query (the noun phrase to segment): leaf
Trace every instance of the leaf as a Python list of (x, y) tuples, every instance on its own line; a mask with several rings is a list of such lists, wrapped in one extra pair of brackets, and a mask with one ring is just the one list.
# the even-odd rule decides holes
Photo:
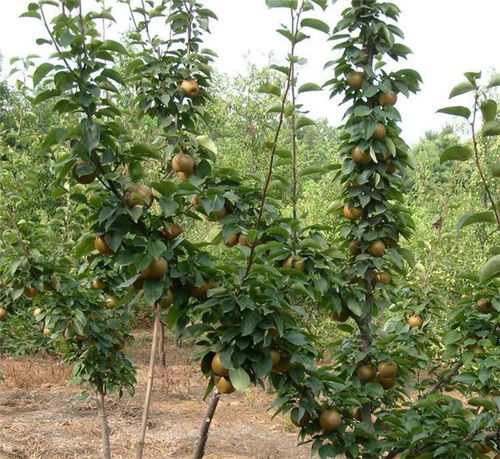
[(301, 26), (303, 27), (307, 27), (329, 34), (330, 30), (330, 29), (329, 25), (322, 21), (318, 19), (310, 18), (306, 18), (301, 21)]
[(82, 129), (83, 143), (85, 147), (87, 152), (90, 153), (99, 145), (101, 132), (100, 125), (89, 120), (83, 120), (82, 125)]
[(497, 112), (497, 102), (491, 99), (488, 99), (482, 103), (481, 108), (482, 113), (484, 121), (487, 122), (495, 120)]
[(468, 119), (469, 118), (471, 114), (470, 110), (466, 107), (462, 106), (452, 106), (443, 108), (437, 110), (437, 113), (441, 113), (464, 117), (464, 118)]
[(282, 7), (289, 8), (297, 8), (297, 0), (266, 0), (266, 5), (270, 8), (278, 8)]
[(113, 40), (105, 40), (100, 44), (99, 49), (100, 50), (104, 49), (107, 50), (113, 51), (120, 54), (128, 54), (128, 52), (126, 48), (120, 43)]
[(496, 412), (497, 408), (496, 404), (492, 401), (487, 399), (488, 398), (476, 397), (478, 398), (473, 398), (469, 400), (468, 401), (469, 404), (473, 406), (479, 406), (483, 407), (487, 410), (489, 411)]
[(279, 87), (275, 85), (268, 83), (264, 83), (266, 84), (263, 84), (259, 87), (258, 92), (276, 96), (281, 96), (281, 91)]
[(53, 65), (49, 63), (43, 63), (37, 68), (33, 74), (33, 86), (36, 87), (42, 81), (44, 77), (54, 69), (54, 65)]
[(500, 135), (500, 120), (493, 120), (485, 123), (483, 127), (482, 134), (484, 136), (496, 136)]
[(473, 156), (473, 152), (469, 147), (457, 145), (458, 146), (453, 146), (448, 148), (441, 154), (440, 159), (441, 164), (447, 161), (454, 160), (464, 161), (469, 159)]
[(500, 74), (495, 74), (490, 80), (488, 84), (487, 83), (487, 88), (491, 88), (493, 87), (500, 86)]
[(162, 196), (159, 200), (159, 204), (165, 218), (166, 217), (167, 218), (173, 216), (180, 206), (175, 200), (169, 198), (163, 197)]
[(23, 13), (18, 17), (25, 18), (32, 18), (41, 19), (41, 17), (39, 13), (35, 11), (28, 11)]
[(306, 126), (310, 125), (314, 125), (315, 123), (314, 121), (306, 117), (299, 117), (296, 124), (296, 128), (299, 129)]
[(452, 344), (456, 343), (462, 339), (462, 334), (459, 332), (455, 330), (451, 330), (445, 335), (444, 340), (444, 344), (448, 346)]
[(299, 94), (305, 92), (320, 91), (322, 90), (320, 86), (314, 83), (305, 83), (299, 87), (298, 92)]
[(254, 311), (247, 311), (244, 315), (241, 327), (242, 333), (241, 331), (241, 336), (247, 336), (252, 334), (255, 330), (256, 326), (260, 319), (260, 314)]
[(76, 244), (75, 249), (75, 255), (77, 258), (81, 258), (90, 254), (94, 249), (94, 237), (91, 235), (86, 235)]
[(166, 246), (162, 241), (158, 240), (150, 240), (147, 245), (147, 251), (152, 257), (156, 259), (157, 258), (168, 248)]
[(147, 279), (144, 283), (144, 297), (148, 304), (154, 304), (161, 296), (163, 292), (163, 283), (161, 280), (151, 279)]
[(360, 306), (358, 302), (354, 297), (350, 297), (347, 301), (347, 306), (350, 311), (356, 315), (356, 316), (361, 317), (362, 313), (361, 307)]
[(133, 145), (130, 149), (130, 154), (139, 158), (144, 158), (148, 157), (160, 160), (162, 159), (160, 153), (155, 150), (147, 145), (140, 143), (142, 144), (137, 144)]
[(59, 90), (55, 89), (51, 89), (51, 90), (44, 91), (38, 94), (33, 100), (33, 105), (37, 105), (48, 100), (56, 97), (60, 95), (61, 94)]
[(311, 1), (319, 6), (324, 10), (327, 8), (327, 0), (311, 0)]
[(369, 107), (365, 105), (361, 105), (356, 107), (355, 106), (353, 113), (356, 116), (366, 116), (372, 113), (372, 109)]
[(234, 370), (230, 369), (229, 372), (229, 376), (231, 383), (237, 391), (243, 392), (247, 389), (250, 384), (250, 378), (248, 374), (244, 369), (240, 367)]
[(498, 161), (491, 166), (491, 171), (494, 177), (500, 177), (500, 161)]
[(473, 84), (468, 81), (461, 83), (454, 87), (450, 93), (449, 98), (452, 98), (462, 94), (464, 94), (472, 91), (476, 88)]
[(457, 230), (461, 230), (462, 228), (471, 224), (478, 223), (495, 223), (495, 214), (491, 211), (484, 211), (482, 212), (470, 212), (465, 214), (461, 216), (456, 226)]
[(207, 150), (215, 154), (219, 153), (218, 152), (217, 147), (214, 141), (209, 137), (205, 135), (201, 136), (196, 137), (196, 139), (201, 146)]
[(480, 283), (485, 283), (494, 278), (498, 276), (500, 272), (500, 255), (495, 255), (487, 261), (486, 265), (483, 268), (480, 275)]

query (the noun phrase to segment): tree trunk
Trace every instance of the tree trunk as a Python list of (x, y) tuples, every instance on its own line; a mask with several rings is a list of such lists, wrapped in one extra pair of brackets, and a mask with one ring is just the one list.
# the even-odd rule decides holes
[(199, 459), (203, 458), (204, 454), (210, 426), (217, 407), (220, 397), (220, 393), (214, 388), (211, 401), (209, 405), (204, 419), (201, 426), (199, 437), (195, 450), (194, 459)]
[(153, 329), (153, 333), (149, 367), (147, 384), (145, 398), (144, 402), (140, 436), (137, 446), (136, 453), (136, 459), (141, 459), (142, 457), (145, 443), (145, 439), (147, 427), (152, 390), (154, 378), (154, 372), (158, 343), (158, 337), (160, 325), (160, 320), (161, 306), (157, 305), (155, 313), (155, 317)]
[(101, 430), (103, 453), (103, 459), (111, 459), (110, 435), (108, 422), (106, 410), (105, 405), (105, 397), (102, 389), (98, 389), (96, 392), (98, 405), (98, 412), (101, 425)]

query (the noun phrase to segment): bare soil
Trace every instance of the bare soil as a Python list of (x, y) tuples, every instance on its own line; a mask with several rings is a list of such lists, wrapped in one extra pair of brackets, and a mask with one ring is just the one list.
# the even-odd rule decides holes
[[(98, 458), (101, 454), (101, 440), (95, 400), (91, 398), (86, 400), (81, 397), (82, 387), (68, 385), (70, 370), (51, 358), (17, 358), (0, 356), (0, 373), (4, 379), (0, 384), (0, 459), (27, 458), (80, 458)], [(170, 341), (167, 350), (167, 367), (157, 366), (144, 458), (154, 459), (169, 458), (190, 458), (207, 405), (202, 399), (206, 383), (198, 369), (189, 367), (189, 348), (177, 348)], [(222, 397), (210, 431), (206, 453), (206, 459), (253, 458), (296, 459), (309, 457), (309, 446), (297, 447), (297, 431), (285, 417), (273, 417), (268, 408), (273, 397), (258, 388), (253, 388), (244, 394), (238, 393)], [(113, 458), (135, 458), (135, 447), (139, 432), (151, 337), (148, 333), (139, 333), (133, 348), (126, 350), (138, 369), (137, 393), (135, 397), (124, 396), (121, 400), (111, 396), (107, 399)]]

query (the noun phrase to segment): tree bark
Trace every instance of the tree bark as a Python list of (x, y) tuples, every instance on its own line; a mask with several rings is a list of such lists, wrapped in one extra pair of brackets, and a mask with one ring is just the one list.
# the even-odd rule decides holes
[(194, 459), (200, 459), (204, 457), (206, 444), (211, 423), (217, 407), (218, 403), (220, 399), (220, 393), (214, 388), (211, 401), (209, 405), (204, 419), (201, 426), (199, 437), (195, 450)]
[(108, 422), (106, 410), (105, 405), (105, 397), (102, 389), (98, 389), (96, 392), (97, 397), (98, 409), (99, 418), (101, 426), (102, 445), (103, 451), (103, 459), (111, 459), (110, 435)]
[(153, 333), (149, 367), (147, 384), (145, 398), (144, 402), (140, 436), (137, 446), (136, 453), (136, 459), (141, 459), (143, 455), (147, 425), (149, 413), (152, 389), (154, 380), (154, 372), (158, 343), (158, 337), (160, 325), (160, 320), (161, 306), (157, 305), (155, 313), (155, 317), (153, 329)]

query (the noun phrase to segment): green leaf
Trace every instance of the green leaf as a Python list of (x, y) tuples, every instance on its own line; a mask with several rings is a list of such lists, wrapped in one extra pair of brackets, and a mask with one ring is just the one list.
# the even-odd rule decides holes
[(473, 156), (473, 152), (469, 147), (457, 145), (458, 146), (453, 146), (448, 148), (441, 154), (440, 159), (441, 164), (447, 161), (453, 160), (464, 161), (469, 159)]
[(372, 113), (372, 109), (369, 107), (365, 105), (361, 105), (354, 108), (353, 114), (356, 116), (366, 116)]
[(75, 249), (75, 255), (77, 258), (81, 258), (90, 254), (94, 249), (94, 237), (91, 235), (86, 235), (76, 244)]
[(306, 18), (301, 21), (301, 26), (303, 27), (307, 27), (329, 34), (330, 30), (330, 29), (329, 25), (322, 21), (318, 19), (310, 18)]
[(51, 89), (51, 90), (44, 91), (38, 94), (33, 100), (33, 105), (37, 105), (45, 101), (56, 97), (60, 95), (60, 91), (55, 89)]
[(162, 196), (159, 200), (159, 204), (164, 216), (166, 218), (170, 217), (175, 214), (175, 212), (179, 209), (180, 205), (174, 200), (169, 198), (163, 197)]
[(454, 87), (450, 93), (449, 98), (452, 98), (462, 94), (464, 94), (472, 91), (475, 90), (475, 86), (471, 83), (468, 81), (461, 83)]
[(148, 157), (160, 160), (162, 159), (160, 153), (155, 150), (147, 145), (143, 144), (134, 144), (130, 149), (130, 154), (136, 157), (141, 158), (146, 158)]
[(121, 44), (120, 43), (113, 40), (105, 40), (100, 44), (99, 49), (99, 50), (103, 50), (103, 49), (116, 52), (116, 53), (123, 54), (128, 54), (128, 52), (126, 48)]
[(488, 398), (486, 398), (479, 397), (468, 400), (468, 402), (471, 406), (482, 407), (489, 411), (496, 412), (497, 408), (496, 404), (492, 401), (487, 399)]
[(494, 177), (500, 177), (500, 161), (498, 161), (491, 166), (491, 171)]
[(468, 119), (469, 118), (471, 114), (470, 110), (466, 107), (462, 106), (452, 106), (443, 108), (437, 110), (437, 113), (441, 113), (464, 117), (464, 118)]
[(270, 8), (297, 8), (298, 4), (297, 0), (266, 0), (266, 5)]
[(327, 171), (326, 170), (325, 166), (311, 166), (303, 168), (299, 172), (299, 176), (302, 177), (310, 175), (321, 174), (325, 173)]
[(314, 83), (305, 83), (299, 87), (298, 92), (299, 94), (305, 92), (320, 91), (322, 90), (320, 86)]
[(90, 153), (99, 145), (101, 132), (100, 125), (89, 120), (83, 120), (82, 125), (82, 129), (83, 143), (85, 147), (87, 152)]
[(485, 123), (483, 127), (482, 134), (484, 136), (496, 136), (500, 135), (500, 120), (493, 120)]
[(500, 255), (495, 255), (487, 261), (481, 272), (480, 277), (480, 283), (485, 283), (492, 279), (496, 277), (500, 274)]
[(150, 240), (147, 245), (147, 251), (152, 257), (156, 259), (157, 258), (168, 248), (166, 246), (162, 241), (158, 240)]
[(484, 121), (487, 122), (495, 120), (497, 112), (497, 102), (491, 99), (488, 99), (482, 103), (481, 108), (482, 113)]
[(229, 376), (231, 384), (235, 387), (236, 390), (243, 392), (247, 389), (250, 384), (250, 378), (248, 374), (244, 369), (240, 367), (234, 370), (230, 369), (229, 372)]
[(306, 126), (313, 125), (316, 123), (312, 120), (306, 117), (299, 117), (296, 123), (296, 128), (299, 129)]
[(254, 331), (260, 319), (260, 314), (255, 311), (246, 311), (243, 317), (241, 328), (241, 336), (246, 336), (251, 335)]
[(35, 11), (28, 11), (23, 13), (18, 17), (25, 18), (32, 18), (41, 19), (41, 17), (39, 13)]
[(357, 316), (359, 317), (362, 315), (362, 311), (360, 306), (356, 298), (353, 297), (349, 297), (347, 301), (347, 306), (349, 310)]
[(488, 84), (487, 83), (487, 88), (491, 88), (493, 87), (500, 86), (500, 74), (495, 74), (490, 80)]
[(161, 280), (151, 279), (147, 279), (144, 283), (144, 297), (148, 304), (154, 304), (161, 296), (163, 292), (163, 283)]
[(265, 83), (260, 86), (258, 92), (276, 96), (280, 97), (281, 95), (281, 91), (279, 87), (275, 85), (269, 83)]
[(461, 216), (457, 224), (457, 231), (468, 225), (476, 223), (495, 223), (496, 221), (494, 213), (491, 211), (484, 211), (482, 212), (470, 212), (465, 214)]
[(44, 77), (54, 69), (54, 65), (53, 65), (49, 63), (43, 63), (37, 68), (33, 74), (33, 86), (36, 87), (42, 81)]
[(444, 340), (444, 344), (448, 346), (452, 344), (456, 343), (462, 339), (462, 334), (459, 332), (455, 330), (451, 330), (445, 335)]
[(209, 151), (215, 154), (219, 153), (218, 152), (217, 147), (214, 141), (209, 137), (205, 135), (201, 136), (196, 137), (197, 142), (204, 148)]

